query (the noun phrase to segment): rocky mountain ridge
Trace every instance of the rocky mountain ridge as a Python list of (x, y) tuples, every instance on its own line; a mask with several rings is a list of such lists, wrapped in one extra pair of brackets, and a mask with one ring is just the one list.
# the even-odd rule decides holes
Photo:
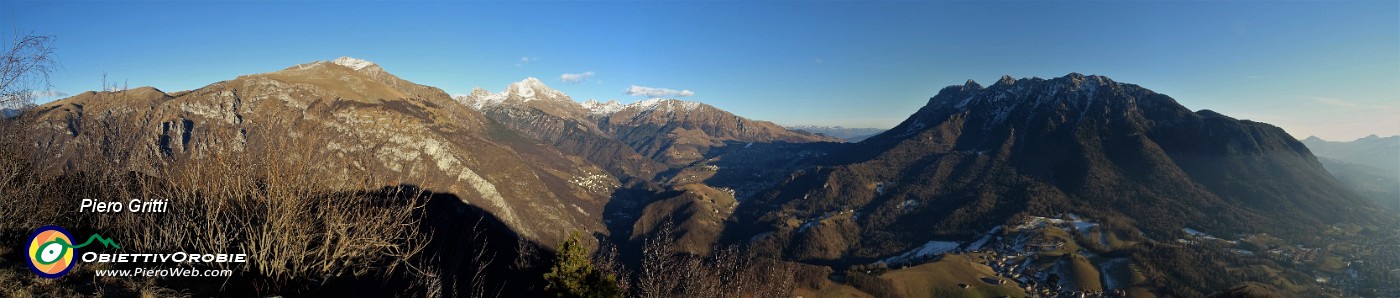
[(587, 157), (599, 164), (607, 166), (615, 173), (649, 179), (667, 168), (683, 166), (702, 159), (710, 148), (726, 146), (726, 142), (789, 142), (794, 143), (817, 142), (839, 142), (839, 139), (788, 130), (770, 122), (750, 120), (709, 105), (697, 102), (655, 98), (627, 104), (590, 100), (580, 103), (533, 78), (511, 84), (499, 94), (476, 88), (471, 94), (459, 96), (455, 99), (482, 112), (497, 121), (524, 132), (541, 141), (559, 146), (568, 152)]

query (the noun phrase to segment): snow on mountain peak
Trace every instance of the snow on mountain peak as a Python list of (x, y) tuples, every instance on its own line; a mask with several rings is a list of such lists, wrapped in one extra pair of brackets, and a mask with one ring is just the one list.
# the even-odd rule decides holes
[(523, 80), (509, 84), (502, 92), (494, 93), (478, 88), (473, 89), (470, 94), (454, 96), (459, 101), (476, 110), (480, 110), (486, 107), (504, 104), (508, 102), (528, 102), (536, 100), (549, 100), (566, 102), (580, 107), (595, 115), (605, 115), (628, 109), (636, 109), (642, 112), (658, 111), (667, 112), (691, 112), (701, 107), (702, 103), (675, 99), (653, 98), (627, 104), (623, 104), (614, 99), (603, 102), (594, 99), (589, 99), (581, 103), (575, 102), (568, 95), (549, 87), (542, 81), (533, 77), (528, 77)]
[(523, 98), (531, 99), (535, 97), (535, 91), (533, 87), (526, 84), (513, 84), (510, 89), (505, 92), (512, 93), (520, 96)]
[(606, 102), (599, 102), (594, 99), (590, 99), (581, 104), (585, 109), (589, 110), (590, 114), (610, 114), (618, 111), (624, 108), (624, 105), (615, 100), (610, 100)]
[(540, 80), (533, 77), (528, 77), (520, 82), (511, 83), (502, 94), (514, 94), (524, 101), (529, 101), (537, 99), (540, 97), (562, 100), (570, 100), (567, 95), (549, 87)]
[(481, 88), (474, 88), (469, 95), (459, 97), (459, 101), (477, 110), (481, 110), (485, 107), (503, 104), (508, 101), (515, 102), (527, 102), (537, 100), (552, 100), (573, 103), (572, 99), (567, 95), (557, 90), (550, 88), (537, 78), (529, 77), (523, 80), (511, 83), (500, 93), (492, 93)]
[(685, 101), (674, 99), (653, 98), (626, 105), (625, 108), (636, 108), (644, 110), (663, 110), (669, 112), (675, 111), (679, 109), (687, 112), (692, 111), (699, 107), (700, 103), (691, 101)]
[(350, 57), (344, 56), (332, 61), (332, 63), (348, 67), (357, 70), (361, 70), (367, 67), (376, 65), (375, 63), (365, 60)]
[(582, 105), (585, 109), (589, 110), (591, 114), (600, 115), (611, 114), (620, 111), (630, 109), (635, 109), (641, 112), (655, 111), (672, 112), (678, 111), (689, 112), (693, 111), (700, 107), (702, 103), (674, 99), (654, 98), (626, 104), (622, 104), (615, 100), (610, 100), (606, 102), (599, 102), (593, 99), (586, 100)]
[(473, 88), (470, 94), (472, 96), (482, 97), (491, 95), (491, 92), (479, 87), (475, 87), (477, 88)]

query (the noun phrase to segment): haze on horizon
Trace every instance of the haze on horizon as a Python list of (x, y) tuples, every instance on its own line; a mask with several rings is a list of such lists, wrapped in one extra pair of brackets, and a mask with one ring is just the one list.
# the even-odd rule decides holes
[(1050, 78), (1073, 72), (1102, 75), (1172, 96), (1191, 110), (1210, 109), (1233, 117), (1275, 124), (1299, 139), (1312, 135), (1341, 142), (1375, 134), (1386, 136), (1400, 133), (1400, 1), (1320, 2), (989, 2), (772, 2), (750, 3), (699, 2), (661, 3), (611, 2), (524, 3), (372, 2), (344, 3), (330, 9), (314, 3), (213, 2), (0, 2), (0, 19), (9, 20), (0, 37), (13, 39), (15, 29), (57, 37), (57, 53), (63, 66), (40, 102), (99, 88), (104, 71), (110, 80), (171, 91), (187, 90), (246, 74), (269, 72), (300, 63), (349, 56), (373, 61), (405, 79), (462, 94), (477, 86), (494, 92), (526, 77), (537, 77), (579, 101), (616, 99), (624, 103), (659, 96), (701, 101), (750, 118), (790, 125), (807, 124), (889, 128), (906, 118), (943, 87), (972, 79), (987, 85), (1003, 75)]

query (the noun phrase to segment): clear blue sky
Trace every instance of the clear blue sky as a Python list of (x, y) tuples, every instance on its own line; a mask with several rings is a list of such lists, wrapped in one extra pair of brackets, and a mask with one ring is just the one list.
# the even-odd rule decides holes
[[(590, 98), (627, 102), (644, 99), (623, 94), (631, 85), (694, 91), (688, 99), (709, 103), (747, 117), (787, 124), (843, 125), (853, 127), (891, 127), (913, 112), (940, 88), (974, 79), (988, 84), (1004, 74), (1020, 77), (1057, 77), (1072, 72), (1104, 75), (1171, 95), (1191, 109), (1211, 109), (1233, 116), (1277, 124), (1299, 138), (1314, 134), (1335, 141), (1400, 131), (1400, 2), (1056, 2), (664, 2), (541, 2), (519, 3), (479, 2), (195, 2), (24, 2), (0, 1), (0, 25), (58, 36), (57, 45), (63, 68), (52, 80), (57, 90), (71, 94), (99, 88), (104, 70), (111, 79), (173, 91), (192, 89), (245, 74), (267, 72), (306, 62), (348, 56), (371, 60), (405, 79), (463, 94), (477, 86), (494, 91), (526, 77), (537, 77), (581, 101)], [(593, 72), (581, 83), (563, 83), (561, 74)]]

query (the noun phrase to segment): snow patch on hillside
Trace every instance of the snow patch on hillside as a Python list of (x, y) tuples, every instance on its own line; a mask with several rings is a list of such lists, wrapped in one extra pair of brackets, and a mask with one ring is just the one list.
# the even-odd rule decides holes
[(887, 258), (883, 262), (890, 264), (906, 263), (923, 257), (942, 254), (956, 250), (961, 244), (957, 242), (945, 241), (938, 241), (934, 240), (927, 243), (919, 247), (899, 255)]
[(977, 250), (983, 248), (998, 232), (1002, 230), (1002, 226), (997, 226), (992, 229), (985, 234), (980, 238), (969, 245), (965, 250)]

